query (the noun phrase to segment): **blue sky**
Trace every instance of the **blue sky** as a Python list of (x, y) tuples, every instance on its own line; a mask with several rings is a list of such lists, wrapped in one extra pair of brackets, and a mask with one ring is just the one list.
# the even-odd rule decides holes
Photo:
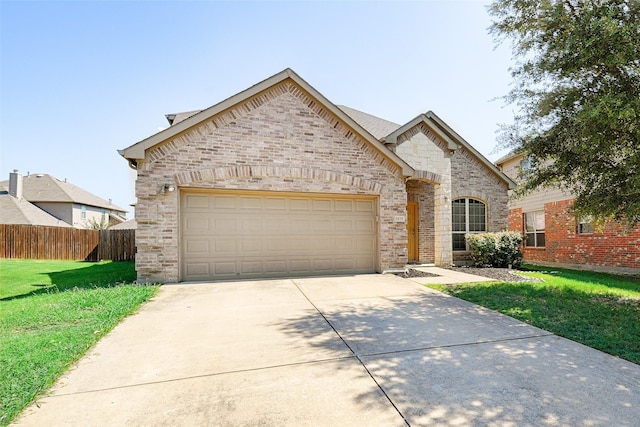
[(509, 91), (511, 55), (507, 45), (496, 48), (487, 30), (491, 21), (486, 11), (487, 1), (288, 1), (284, 2), (158, 1), (0, 1), (0, 180), (5, 180), (14, 168), (24, 173), (47, 173), (75, 184), (132, 211), (134, 173), (116, 151), (133, 144), (168, 126), (164, 114), (207, 108), (288, 67), (337, 105), (346, 105), (401, 124), (431, 109), (485, 156), (494, 161), (503, 153), (495, 153), (497, 125), (511, 121), (512, 111), (498, 98)]

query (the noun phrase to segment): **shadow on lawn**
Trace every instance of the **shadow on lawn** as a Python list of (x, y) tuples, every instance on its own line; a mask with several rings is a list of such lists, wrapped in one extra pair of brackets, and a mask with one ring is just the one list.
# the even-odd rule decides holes
[(36, 295), (64, 291), (75, 288), (82, 289), (104, 288), (116, 286), (123, 283), (131, 283), (136, 279), (135, 266), (134, 262), (114, 262), (106, 263), (82, 262), (87, 265), (76, 269), (41, 273), (49, 276), (51, 284), (34, 283), (30, 285), (33, 289), (22, 294), (0, 298), (0, 301), (5, 301), (33, 296)]

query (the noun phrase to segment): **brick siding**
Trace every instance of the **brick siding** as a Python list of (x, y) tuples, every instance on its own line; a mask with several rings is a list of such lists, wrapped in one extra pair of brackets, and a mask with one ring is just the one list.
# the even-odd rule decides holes
[[(487, 214), (487, 232), (505, 231), (509, 226), (508, 193), (508, 185), (491, 171), (471, 153), (462, 146), (451, 155), (451, 185), (452, 193), (451, 200), (462, 198), (471, 198), (479, 200), (486, 204)], [(471, 259), (471, 252), (453, 252), (453, 261), (457, 264), (469, 263)]]
[(139, 162), (136, 185), (138, 230), (136, 234), (137, 256), (136, 267), (140, 281), (175, 282), (179, 280), (179, 191), (163, 193), (159, 190), (164, 183), (184, 188), (261, 190), (309, 193), (360, 194), (379, 196), (379, 269), (402, 267), (407, 260), (405, 223), (394, 222), (394, 216), (405, 215), (407, 198), (404, 180), (400, 168), (356, 134), (297, 85), (287, 80), (149, 150), (144, 161)]
[[(573, 201), (569, 200), (547, 203), (544, 206), (545, 216), (545, 248), (524, 248), (524, 262), (563, 266), (578, 268), (583, 267), (591, 269), (608, 270), (616, 272), (638, 272), (640, 268), (640, 224), (630, 230), (614, 223), (608, 223), (601, 229), (597, 229), (591, 234), (578, 234), (576, 220), (570, 211)], [(511, 209), (509, 216), (509, 230), (524, 232), (523, 217), (522, 209)]]

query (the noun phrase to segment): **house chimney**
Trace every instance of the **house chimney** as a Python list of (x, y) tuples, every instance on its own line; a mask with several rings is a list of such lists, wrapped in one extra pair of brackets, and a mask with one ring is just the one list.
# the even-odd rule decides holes
[(23, 195), (23, 177), (16, 168), (11, 174), (10, 172), (9, 187), (9, 194), (14, 197), (18, 199), (22, 199)]

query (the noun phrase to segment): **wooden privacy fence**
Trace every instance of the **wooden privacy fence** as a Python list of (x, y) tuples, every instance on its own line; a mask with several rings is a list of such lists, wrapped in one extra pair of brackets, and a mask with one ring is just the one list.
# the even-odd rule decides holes
[(94, 261), (104, 260), (123, 261), (135, 260), (135, 230), (97, 230), (42, 226), (0, 224), (0, 258), (43, 259), (77, 260)]

